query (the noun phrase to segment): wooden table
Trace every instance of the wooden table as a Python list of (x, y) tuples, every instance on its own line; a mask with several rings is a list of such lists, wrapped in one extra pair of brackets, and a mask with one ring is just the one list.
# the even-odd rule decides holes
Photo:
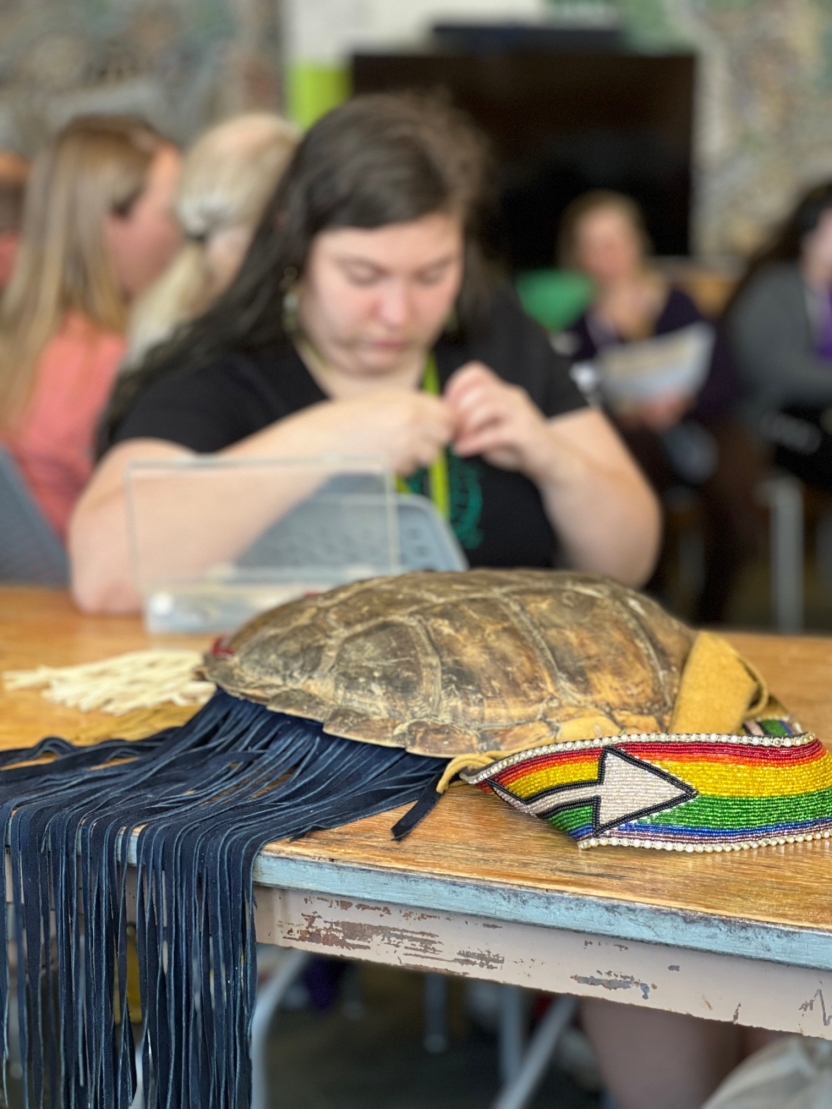
[[(264, 941), (424, 970), (450, 972), (561, 993), (599, 996), (639, 1005), (832, 1038), (832, 840), (725, 855), (682, 855), (611, 848), (580, 852), (571, 841), (477, 790), (456, 785), (429, 818), (402, 844), (393, 843), (388, 830), (398, 815), (389, 813), (295, 843), (270, 845), (256, 863), (258, 937)], [(0, 669), (90, 661), (150, 644), (137, 619), (87, 618), (74, 611), (66, 595), (45, 590), (0, 590)], [(832, 740), (832, 639), (731, 634), (729, 639), (766, 674), (773, 688), (805, 726)], [(71, 734), (81, 724), (81, 714), (52, 706), (35, 692), (0, 693), (0, 746), (27, 746), (46, 733)]]

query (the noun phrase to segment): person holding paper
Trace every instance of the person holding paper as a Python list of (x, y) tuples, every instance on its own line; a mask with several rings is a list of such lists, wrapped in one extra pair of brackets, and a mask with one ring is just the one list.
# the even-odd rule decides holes
[[(601, 190), (579, 197), (564, 213), (558, 244), (562, 264), (586, 273), (596, 286), (593, 302), (568, 334), (576, 380), (589, 387), (610, 415), (659, 494), (679, 485), (695, 488), (704, 514), (706, 556), (705, 575), (694, 618), (706, 624), (721, 621), (738, 570), (754, 549), (759, 524), (752, 491), (760, 471), (755, 445), (733, 416), (738, 391), (730, 355), (721, 336), (684, 291), (672, 285), (649, 261), (650, 245), (641, 211), (628, 196)], [(660, 572), (651, 584), (660, 591), (664, 580)]]

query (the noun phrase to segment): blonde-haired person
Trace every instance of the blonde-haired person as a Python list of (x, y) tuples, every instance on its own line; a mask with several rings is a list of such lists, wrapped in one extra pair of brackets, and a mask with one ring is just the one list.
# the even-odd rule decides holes
[(146, 123), (132, 117), (90, 116), (76, 118), (61, 130), (35, 160), (26, 193), (21, 240), (14, 269), (0, 304), (0, 444), (10, 452), (36, 502), (57, 533), (64, 538), (73, 506), (92, 473), (95, 429), (125, 350), (125, 333), (130, 303), (147, 288), (166, 267), (181, 238), (172, 209), (182, 161), (176, 147)]
[(30, 168), (27, 161), (11, 151), (0, 150), (0, 291), (7, 284), (12, 272), (19, 243), (24, 196)]
[(262, 213), (297, 145), (298, 131), (279, 115), (264, 112), (239, 115), (208, 130), (192, 147), (185, 158), (175, 210), (186, 240), (164, 274), (137, 303), (131, 315), (125, 371), (138, 364), (149, 349), (171, 336), (178, 326), (195, 318), (219, 296), (235, 277)]

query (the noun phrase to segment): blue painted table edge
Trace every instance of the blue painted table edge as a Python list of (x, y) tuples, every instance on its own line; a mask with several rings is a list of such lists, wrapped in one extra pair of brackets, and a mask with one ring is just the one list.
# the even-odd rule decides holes
[(403, 871), (263, 853), (254, 861), (254, 885), (393, 904), (406, 908), (475, 916), (506, 924), (524, 924), (681, 948), (823, 970), (832, 970), (832, 932), (672, 909), (633, 902), (562, 893), (530, 887), (491, 885)]

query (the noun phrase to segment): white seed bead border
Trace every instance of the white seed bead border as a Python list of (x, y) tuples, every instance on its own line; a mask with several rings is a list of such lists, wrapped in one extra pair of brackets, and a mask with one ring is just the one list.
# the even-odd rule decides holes
[(832, 839), (832, 829), (826, 828), (815, 832), (804, 833), (728, 843), (700, 844), (682, 843), (663, 840), (639, 840), (624, 836), (610, 836), (594, 837), (578, 841), (579, 848), (583, 850), (601, 846), (618, 846), (662, 850), (688, 854), (721, 853), (747, 850), (765, 847)]

